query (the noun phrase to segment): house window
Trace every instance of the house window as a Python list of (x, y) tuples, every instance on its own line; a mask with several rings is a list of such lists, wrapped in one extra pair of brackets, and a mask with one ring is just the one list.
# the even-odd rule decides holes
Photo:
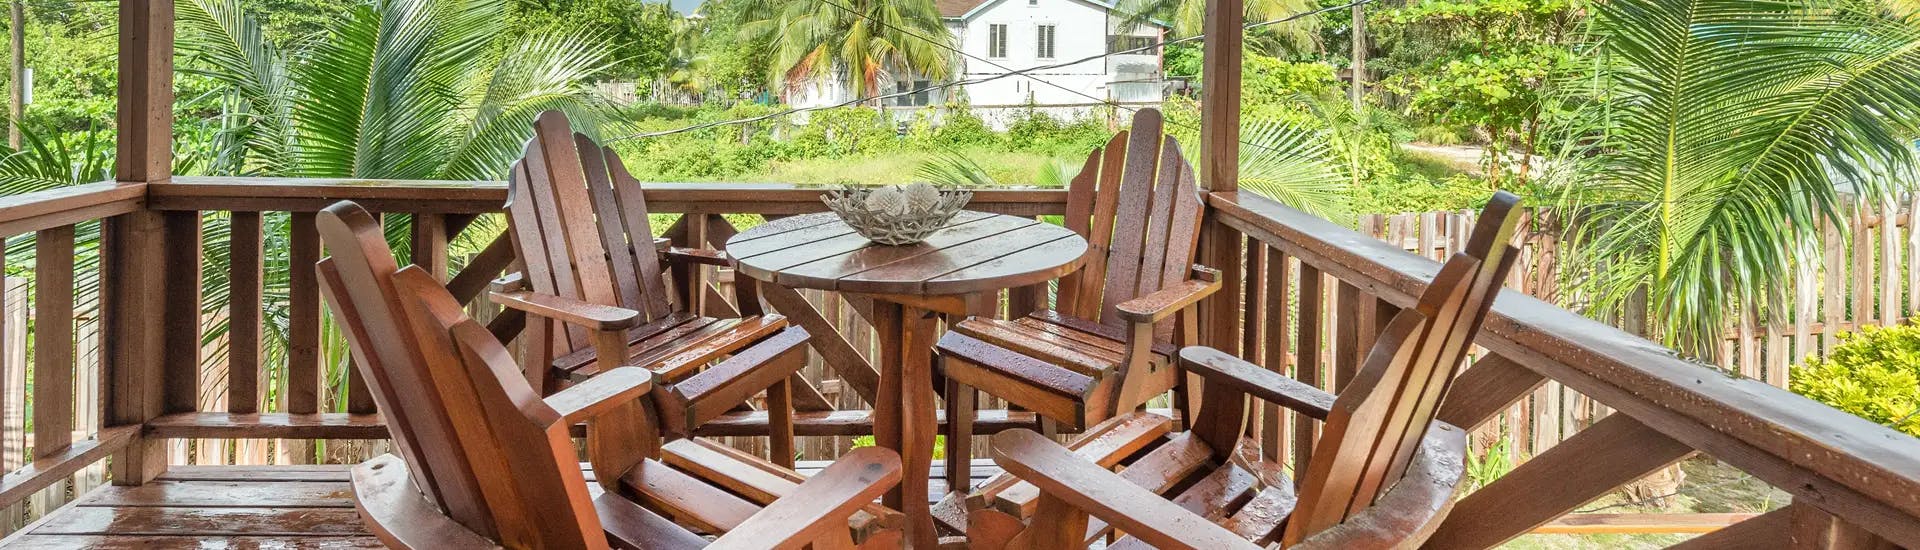
[(1007, 30), (1007, 25), (1003, 24), (990, 24), (989, 29), (988, 56), (994, 58), (1002, 58), (1006, 57)]
[(1126, 51), (1141, 54), (1150, 54), (1152, 50), (1144, 50), (1154, 45), (1154, 37), (1123, 35), (1109, 35), (1108, 40), (1108, 53), (1111, 54)]
[(906, 94), (894, 96), (894, 105), (899, 106), (910, 106), (914, 107), (925, 106), (929, 104), (930, 80), (916, 80), (910, 84), (906, 82), (896, 82), (896, 94)]
[(1055, 25), (1039, 25), (1037, 28), (1037, 48), (1036, 57), (1043, 59), (1050, 59), (1055, 57)]

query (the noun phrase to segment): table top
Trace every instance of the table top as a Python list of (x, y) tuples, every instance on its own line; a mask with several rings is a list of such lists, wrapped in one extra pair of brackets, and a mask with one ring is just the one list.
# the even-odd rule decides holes
[(1086, 239), (1063, 227), (1017, 216), (963, 211), (944, 229), (915, 245), (891, 246), (870, 242), (832, 213), (815, 213), (779, 219), (739, 233), (727, 242), (726, 248), (738, 272), (758, 280), (793, 287), (873, 294), (934, 295), (957, 295), (1030, 285), (1058, 278), (1080, 267), (1088, 250)]

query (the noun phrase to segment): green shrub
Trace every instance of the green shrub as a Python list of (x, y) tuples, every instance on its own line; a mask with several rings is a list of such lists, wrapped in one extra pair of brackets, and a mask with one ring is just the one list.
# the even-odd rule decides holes
[(963, 107), (956, 107), (944, 115), (940, 125), (931, 132), (933, 144), (947, 146), (978, 147), (997, 145), (1000, 140), (999, 135), (990, 129), (982, 119)]
[(1920, 436), (1920, 325), (1910, 323), (1885, 328), (1867, 327), (1861, 332), (1840, 334), (1840, 343), (1823, 359), (1813, 359), (1794, 371), (1789, 385), (1793, 392), (1911, 435)]
[(796, 130), (792, 145), (798, 149), (792, 153), (800, 158), (837, 157), (861, 153), (889, 151), (896, 147), (899, 139), (887, 115), (879, 110), (861, 107), (857, 108), (829, 109), (808, 113), (807, 123)]

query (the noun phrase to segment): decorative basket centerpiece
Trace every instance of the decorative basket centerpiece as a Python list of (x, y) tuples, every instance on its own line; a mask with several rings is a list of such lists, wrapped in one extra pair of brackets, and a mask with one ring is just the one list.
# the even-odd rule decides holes
[(874, 242), (887, 245), (906, 245), (920, 242), (944, 227), (971, 199), (971, 192), (958, 189), (942, 189), (932, 184), (922, 182), (903, 185), (879, 187), (846, 186), (822, 195), (822, 201), (860, 235)]

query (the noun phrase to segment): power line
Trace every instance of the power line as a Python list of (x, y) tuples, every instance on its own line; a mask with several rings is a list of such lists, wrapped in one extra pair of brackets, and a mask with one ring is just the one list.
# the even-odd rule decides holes
[[(1170, 41), (1163, 41), (1135, 48), (1088, 57), (1073, 61), (1017, 71), (986, 58), (980, 57), (943, 42), (873, 18), (841, 4), (834, 0), (819, 0), (840, 10), (879, 26), (896, 30), (934, 46), (973, 60), (980, 61), (1009, 74), (1064, 67), (1117, 55), (1143, 52), (1169, 45), (1201, 40), (1205, 33)], [(1242, 31), (1293, 21), (1324, 12), (1346, 9), (1368, 3), (1373, 0), (1356, 0), (1347, 4), (1322, 8), (1292, 15), (1283, 18), (1243, 25)], [(1035, 78), (1034, 80), (1105, 105), (1133, 113), (1139, 109), (1118, 104), (1110, 99), (1102, 98), (1044, 79)], [(1242, 140), (1236, 140), (1240, 145), (1276, 153), (1286, 153), (1262, 145)], [(1195, 131), (1201, 131), (1197, 126), (1178, 122), (1167, 122), (1173, 125)]]
[[(1070, 61), (1015, 70), (957, 49), (909, 30), (878, 21), (831, 0), (822, 0), (830, 5), (879, 25), (897, 30), (941, 48), (949, 50), (972, 59), (977, 59), (1008, 72), (976, 78), (958, 80), (920, 89), (861, 97), (834, 104), (789, 109), (757, 116), (704, 123), (670, 130), (636, 133), (608, 139), (608, 143), (634, 139), (660, 137), (721, 126), (750, 123), (794, 114), (847, 107), (867, 102), (911, 95), (930, 90), (941, 90), (1017, 76), (1027, 76), (1031, 73), (1065, 67), (1118, 55), (1138, 53), (1170, 45), (1202, 40), (1206, 34), (1199, 34), (1174, 40), (1163, 40), (1139, 47), (1090, 56)], [(1323, 13), (1371, 3), (1374, 0), (1356, 0), (1345, 4), (1321, 8), (1288, 16), (1284, 18), (1243, 25), (1242, 29), (1247, 30), (1288, 22)], [(1036, 80), (1113, 107), (1133, 111), (1137, 110), (1042, 79)], [(1242, 141), (1243, 145), (1265, 148)]]

